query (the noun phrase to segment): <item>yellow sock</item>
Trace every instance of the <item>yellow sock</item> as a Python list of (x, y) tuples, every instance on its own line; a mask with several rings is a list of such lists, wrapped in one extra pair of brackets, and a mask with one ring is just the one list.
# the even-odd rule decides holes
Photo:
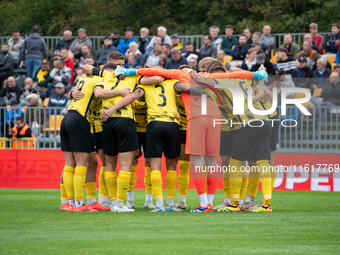
[(91, 199), (95, 199), (96, 193), (96, 182), (89, 182), (85, 183), (87, 198), (87, 200)]
[(161, 171), (159, 170), (154, 170), (152, 171), (151, 172), (151, 181), (152, 185), (153, 193), (155, 197), (156, 201), (161, 200), (163, 200), (162, 191), (162, 182)]
[(99, 185), (99, 197), (107, 198), (107, 190), (105, 180), (105, 171), (106, 167), (101, 167), (100, 170), (98, 179)]
[(230, 172), (228, 171), (229, 172), (224, 172), (223, 175), (223, 188), (225, 196), (225, 198), (229, 198), (231, 197), (230, 184)]
[(65, 187), (64, 184), (60, 184), (61, 197), (61, 201), (67, 201), (68, 200)]
[(248, 173), (246, 172), (242, 172), (242, 183), (240, 193), (240, 199), (242, 199), (243, 200), (245, 196), (246, 190), (247, 192), (248, 178)]
[(82, 166), (76, 166), (74, 175), (74, 179), (75, 201), (83, 200), (83, 196), (85, 183), (87, 168), (88, 167)]
[(152, 194), (152, 190), (151, 177), (151, 168), (149, 167), (145, 167), (145, 177), (144, 175), (145, 190), (146, 194)]
[(64, 166), (64, 171), (63, 178), (64, 186), (66, 191), (67, 197), (69, 200), (74, 198), (74, 188), (73, 181), (75, 168), (70, 166)]
[(256, 160), (256, 165), (259, 167), (261, 176), (261, 181), (263, 196), (264, 200), (263, 205), (270, 205), (271, 195), (271, 175), (268, 163), (268, 160), (258, 160), (257, 162)]
[(177, 176), (177, 172), (174, 170), (171, 170), (167, 171), (166, 181), (167, 195), (167, 199), (172, 200), (174, 200), (174, 198), (176, 190)]
[(137, 180), (137, 176), (136, 172), (137, 168), (137, 165), (132, 165), (131, 168), (131, 177), (130, 179), (128, 191), (132, 191), (135, 190), (135, 185)]
[(257, 193), (258, 188), (260, 181), (260, 173), (257, 167), (256, 167), (257, 169), (252, 168), (249, 174), (249, 178), (248, 191), (247, 196), (250, 196), (255, 198)]
[(271, 172), (271, 191), (273, 191), (274, 186), (276, 178), (275, 166), (274, 168), (274, 166), (270, 166)]
[(243, 161), (232, 159), (230, 161), (230, 166), (231, 170), (230, 175), (230, 181), (231, 201), (231, 205), (234, 206), (239, 206), (240, 192), (242, 184), (242, 179), (241, 166), (243, 165)]
[(118, 175), (117, 182), (117, 202), (124, 202), (125, 198), (126, 198), (127, 192), (128, 189), (131, 176), (131, 173), (120, 170)]
[(189, 175), (190, 161), (179, 160), (179, 168), (178, 183), (179, 197), (183, 197), (186, 198), (188, 188), (189, 184)]
[(117, 194), (117, 179), (116, 174), (115, 172), (111, 172), (105, 171), (105, 180), (108, 193), (109, 197), (110, 200), (112, 201), (116, 200)]

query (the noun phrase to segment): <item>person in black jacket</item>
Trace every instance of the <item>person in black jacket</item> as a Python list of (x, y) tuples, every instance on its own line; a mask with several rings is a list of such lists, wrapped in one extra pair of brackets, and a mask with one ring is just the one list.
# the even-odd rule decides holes
[(311, 85), (311, 87), (310, 87), (312, 94), (314, 90), (318, 88), (323, 88), (327, 79), (330, 75), (333, 72), (328, 68), (326, 66), (326, 60), (322, 58), (321, 58), (317, 60), (317, 70), (313, 71)]
[(336, 54), (337, 54), (337, 50), (336, 46), (339, 46), (340, 35), (339, 31), (340, 27), (338, 23), (333, 23), (332, 26), (331, 30), (332, 32), (326, 39), (323, 46), (324, 49), (327, 50), (327, 53), (322, 56), (325, 58), (329, 55)]
[(239, 45), (235, 46), (235, 48), (231, 51), (231, 55), (233, 58), (233, 60), (244, 60), (247, 53), (250, 47), (251, 46), (247, 44), (247, 39), (245, 34), (241, 34), (239, 37)]
[[(197, 62), (198, 63), (202, 58), (203, 60), (203, 57), (201, 53), (196, 51), (194, 46), (192, 42), (186, 42), (185, 44), (185, 48), (186, 52), (182, 54), (183, 57), (187, 59), (188, 63), (191, 57), (192, 59), (192, 57), (196, 58)], [(194, 55), (196, 56), (193, 56)]]
[(5, 80), (4, 85), (1, 91), (0, 92), (0, 99), (1, 97), (4, 101), (3, 105), (5, 106), (9, 104), (10, 100), (15, 99), (18, 101), (20, 101), (20, 97), (23, 92), (23, 90), (19, 84), (16, 84), (15, 78), (13, 76), (9, 76), (7, 80)]
[(107, 63), (107, 56), (110, 52), (114, 51), (118, 51), (116, 47), (112, 45), (112, 39), (110, 36), (106, 36), (104, 39), (104, 43), (103, 47), (100, 48), (97, 52), (95, 56), (95, 59), (98, 66), (103, 65)]
[(63, 33), (63, 39), (59, 41), (54, 50), (54, 54), (58, 56), (61, 56), (61, 49), (64, 48), (69, 49), (69, 48), (73, 41), (72, 38), (72, 32), (69, 30), (65, 30)]
[(0, 85), (1, 87), (5, 79), (7, 79), (11, 74), (14, 67), (14, 59), (12, 55), (7, 51), (9, 51), (9, 47), (7, 43), (3, 43), (1, 47), (0, 58)]
[(309, 88), (310, 88), (311, 79), (313, 71), (308, 67), (307, 63), (307, 59), (304, 57), (300, 57), (298, 60), (298, 68), (294, 69), (292, 73), (292, 78), (294, 82), (296, 87)]
[(266, 57), (265, 53), (260, 53), (259, 55), (258, 53), (256, 60), (256, 64), (252, 66), (251, 70), (249, 71), (258, 71), (258, 70), (260, 67), (262, 63), (266, 69), (266, 73), (267, 72), (269, 76), (274, 75), (274, 68), (272, 64)]

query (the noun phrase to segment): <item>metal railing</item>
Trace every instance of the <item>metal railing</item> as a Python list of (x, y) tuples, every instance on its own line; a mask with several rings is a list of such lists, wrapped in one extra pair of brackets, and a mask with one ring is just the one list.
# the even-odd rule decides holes
[[(281, 123), (278, 134), (278, 148), (277, 152), (286, 153), (315, 153), (336, 154), (340, 153), (340, 123), (339, 121), (340, 107), (336, 106), (319, 106), (309, 107), (308, 110), (313, 114), (310, 116), (303, 116), (297, 108), (292, 106), (287, 106), (287, 114), (285, 118), (281, 117)], [(24, 112), (26, 123), (30, 125), (34, 134), (37, 139), (36, 146), (37, 149), (60, 149), (60, 124), (63, 117), (62, 113), (49, 115), (49, 110), (62, 111), (64, 108), (50, 108), (44, 107), (40, 108), (34, 107), (34, 109), (40, 111), (39, 115), (33, 115), (30, 106)], [(5, 137), (7, 130), (13, 128), (13, 123), (6, 124), (5, 119), (2, 114), (6, 111), (6, 107), (0, 107), (1, 119), (1, 137)], [(289, 123), (286, 119), (294, 119), (297, 123)], [(6, 148), (11, 148), (8, 138)], [(287, 126), (297, 125), (294, 127), (284, 127), (283, 124)], [(281, 114), (281, 107), (276, 110)]]
[[(195, 46), (198, 50), (203, 44), (203, 36), (205, 35), (182, 35), (180, 36), (181, 40), (181, 43), (184, 44), (189, 41), (191, 41)], [(48, 49), (52, 51), (56, 46), (58, 42), (62, 39), (62, 36), (44, 36), (42, 37), (46, 42)], [(88, 36), (92, 42), (92, 52), (94, 52), (101, 48), (102, 46), (101, 40), (105, 37), (103, 36)], [(275, 40), (274, 51), (283, 43), (284, 35), (286, 34), (283, 33), (279, 34), (271, 34), (274, 36)], [(303, 38), (305, 34), (306, 33), (291, 33), (294, 42), (301, 46), (303, 42)], [(1, 44), (8, 41), (11, 37), (9, 36), (1, 36), (0, 38), (0, 42)], [(329, 32), (320, 32), (319, 34), (323, 36), (325, 38), (331, 33)], [(240, 34), (234, 34), (237, 38)], [(226, 35), (221, 35), (222, 38), (225, 38)], [(78, 37), (73, 37), (74, 39)], [(119, 37), (122, 38), (124, 37)]]

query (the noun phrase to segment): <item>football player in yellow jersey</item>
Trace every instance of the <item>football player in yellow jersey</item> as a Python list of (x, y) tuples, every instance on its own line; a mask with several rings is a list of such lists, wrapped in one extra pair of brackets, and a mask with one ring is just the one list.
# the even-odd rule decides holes
[[(148, 157), (151, 167), (151, 179), (153, 191), (156, 199), (156, 208), (150, 212), (183, 211), (174, 206), (174, 198), (176, 186), (176, 181), (177, 177), (176, 168), (180, 151), (179, 122), (179, 116), (176, 107), (176, 101), (175, 90), (179, 92), (190, 92), (198, 94), (204, 94), (203, 90), (181, 84), (176, 80), (166, 80), (150, 86), (138, 85), (136, 90), (130, 95), (103, 112), (102, 118), (104, 122), (110, 116), (144, 95), (147, 106), (147, 111), (148, 123), (146, 131), (146, 147), (145, 156)], [(166, 158), (167, 172), (166, 185), (167, 183), (167, 204), (166, 209), (163, 204), (162, 185), (162, 179), (160, 171), (161, 167), (161, 159), (163, 151)]]
[(90, 154), (94, 149), (93, 140), (91, 136), (90, 127), (91, 118), (95, 107), (98, 105), (98, 101), (102, 98), (112, 97), (117, 95), (124, 96), (131, 92), (128, 89), (124, 88), (120, 90), (111, 91), (103, 90), (103, 81), (101, 77), (88, 76), (84, 75), (79, 80), (76, 86), (78, 90), (84, 93), (84, 97), (78, 100), (74, 99), (70, 106), (66, 115), (63, 119), (61, 125), (61, 148), (64, 152), (65, 160), (64, 174), (63, 179), (67, 195), (69, 200), (69, 204), (73, 211), (85, 212), (88, 211), (96, 211), (83, 204), (83, 188), (85, 185), (85, 180), (87, 169), (89, 165)]

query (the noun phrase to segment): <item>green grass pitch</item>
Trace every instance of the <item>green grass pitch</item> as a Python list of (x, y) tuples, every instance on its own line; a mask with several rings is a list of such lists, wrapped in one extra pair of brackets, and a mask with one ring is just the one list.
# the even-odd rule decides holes
[[(84, 213), (65, 212), (59, 210), (60, 202), (59, 190), (44, 190), (0, 189), (0, 254), (309, 254), (340, 254), (340, 198), (339, 193), (277, 191), (273, 192), (273, 213), (256, 214), (251, 212), (231, 213), (220, 213), (216, 212), (203, 214), (183, 212), (175, 213), (149, 213), (148, 210), (141, 209), (144, 203), (144, 190), (135, 191), (135, 204), (137, 208), (136, 213), (128, 213), (116, 214), (110, 212)], [(188, 194), (188, 205), (190, 209), (198, 206), (198, 197), (196, 191), (190, 190)], [(215, 197), (215, 206), (223, 200), (223, 191), (219, 190)], [(259, 192), (257, 200), (261, 197)]]

